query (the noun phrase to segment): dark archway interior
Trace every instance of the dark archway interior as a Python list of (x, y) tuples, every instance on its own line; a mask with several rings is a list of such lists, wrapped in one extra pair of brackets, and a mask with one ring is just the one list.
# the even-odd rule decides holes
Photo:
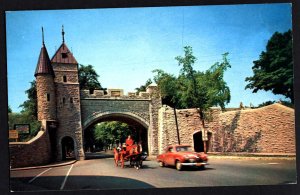
[(68, 136), (67, 136), (63, 138), (61, 142), (62, 148), (62, 158), (63, 160), (70, 159), (75, 159), (74, 144), (74, 142), (72, 138)]
[[(125, 123), (129, 126), (131, 138), (137, 143), (141, 143), (143, 152), (147, 152), (148, 154), (148, 138), (147, 131), (148, 131), (146, 127), (136, 120), (130, 117), (125, 115), (111, 114), (112, 115), (103, 116), (97, 120), (87, 128), (84, 131), (84, 151), (87, 152), (97, 152), (108, 149), (112, 149), (118, 145), (118, 143), (125, 143), (125, 139), (118, 140), (110, 147), (105, 146), (105, 148), (101, 145), (96, 145), (98, 144), (94, 137), (93, 127), (97, 124), (103, 122), (117, 121), (120, 122)], [(128, 132), (124, 132), (124, 134), (130, 133)]]
[(204, 146), (202, 138), (202, 132), (200, 132), (202, 131), (198, 132), (193, 135), (194, 147), (194, 151), (197, 152), (204, 152)]

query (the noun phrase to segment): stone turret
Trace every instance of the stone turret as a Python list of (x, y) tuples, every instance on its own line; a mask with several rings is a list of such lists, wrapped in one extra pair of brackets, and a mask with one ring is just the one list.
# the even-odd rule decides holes
[(36, 78), (37, 100), (38, 120), (40, 121), (44, 120), (51, 121), (55, 121), (56, 119), (56, 103), (55, 90), (54, 77), (55, 77), (54, 73), (49, 57), (44, 41), (44, 36), (43, 27), (42, 29), (42, 46), (37, 64), (36, 70), (34, 75)]

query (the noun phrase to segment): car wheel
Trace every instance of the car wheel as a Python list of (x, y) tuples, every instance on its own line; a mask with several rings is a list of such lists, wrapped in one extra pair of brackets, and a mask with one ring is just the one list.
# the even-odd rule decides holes
[(199, 170), (205, 170), (205, 166), (203, 166), (205, 165), (201, 166), (200, 165)]
[(182, 164), (178, 161), (176, 161), (176, 169), (179, 171), (183, 170), (182, 169)]
[(160, 160), (159, 165), (160, 167), (164, 167), (165, 166), (163, 162), (161, 161)]

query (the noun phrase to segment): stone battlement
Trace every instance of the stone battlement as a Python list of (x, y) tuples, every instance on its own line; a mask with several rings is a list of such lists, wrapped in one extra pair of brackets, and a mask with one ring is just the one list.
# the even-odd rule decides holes
[(104, 90), (92, 90), (94, 91), (86, 90), (80, 90), (80, 95), (81, 99), (88, 99), (92, 98), (92, 99), (96, 98), (103, 99), (126, 99), (130, 100), (143, 99), (149, 99), (150, 101), (150, 93), (148, 92), (139, 92), (138, 96), (135, 92), (128, 92), (127, 96), (126, 94), (125, 96), (124, 93), (123, 89), (107, 89), (107, 94), (104, 93)]

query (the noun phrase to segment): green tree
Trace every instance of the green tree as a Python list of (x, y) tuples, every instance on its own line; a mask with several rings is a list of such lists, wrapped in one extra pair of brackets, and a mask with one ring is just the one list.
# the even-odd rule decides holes
[(140, 87), (135, 88), (137, 96), (139, 93), (140, 92), (145, 92), (147, 88), (151, 83), (152, 85), (152, 80), (150, 79), (148, 79), (145, 84), (140, 86)]
[(254, 61), (254, 65), (252, 68), (254, 75), (245, 79), (248, 83), (244, 89), (253, 89), (253, 93), (255, 93), (259, 90), (271, 91), (275, 94), (281, 94), (290, 99), (292, 103), (294, 102), (293, 91), (293, 68), (292, 45), (292, 34), (291, 30), (284, 33), (275, 32), (269, 40), (266, 47), (266, 51), (261, 52), (258, 60)]
[(163, 70), (157, 69), (152, 72), (156, 73), (155, 77), (154, 75), (154, 80), (157, 84), (162, 98), (162, 103), (170, 106), (174, 108), (173, 109), (175, 120), (177, 134), (178, 144), (180, 144), (180, 140), (178, 123), (177, 119), (176, 108), (178, 107), (179, 97), (178, 83), (179, 83), (176, 77), (173, 75), (166, 73)]
[(12, 113), (12, 110), (10, 106), (8, 104), (8, 113)]
[(194, 70), (193, 67), (197, 59), (193, 54), (192, 47), (186, 46), (184, 49), (184, 56), (178, 56), (175, 58), (178, 62), (179, 66), (182, 66), (178, 78), (161, 70), (154, 70), (157, 74), (154, 78), (154, 80), (158, 85), (164, 103), (177, 108), (197, 108), (201, 121), (204, 127), (204, 121), (209, 118), (206, 113), (211, 106), (219, 106), (223, 109), (225, 109), (225, 105), (230, 102), (230, 90), (227, 84), (224, 80), (224, 74), (227, 69), (231, 67), (227, 57), (228, 53), (223, 54), (223, 58), (222, 63), (218, 62), (211, 66), (208, 70), (203, 72)]
[(108, 122), (104, 122), (96, 124), (94, 128), (94, 137), (97, 142), (100, 143), (105, 146), (110, 144), (114, 144), (117, 142), (123, 143), (127, 137), (128, 135), (132, 135), (132, 133), (133, 133), (128, 124), (117, 121), (110, 121)]
[(36, 82), (35, 80), (31, 82), (30, 83), (30, 88), (25, 91), (25, 92), (27, 95), (28, 99), (22, 103), (19, 107), (23, 108), (22, 109), (21, 113), (28, 114), (26, 115), (31, 115), (35, 118), (37, 118), (37, 99), (36, 86)]
[(97, 73), (92, 65), (86, 65), (88, 66), (83, 65), (80, 65), (78, 70), (79, 78), (80, 89), (86, 89), (91, 90), (98, 89), (102, 89), (102, 87), (99, 81), (98, 80), (99, 75)]
[(230, 92), (229, 88), (224, 80), (224, 74), (227, 69), (231, 67), (229, 62), (227, 58), (228, 53), (223, 54), (223, 61), (220, 63), (218, 62), (211, 66), (207, 71), (203, 72), (194, 70), (193, 66), (197, 59), (193, 54), (191, 46), (187, 46), (183, 48), (185, 54), (183, 57), (179, 56), (175, 58), (178, 62), (179, 66), (182, 66), (179, 77), (181, 94), (180, 101), (182, 107), (189, 108), (198, 108), (198, 109), (203, 126), (204, 126), (205, 113), (210, 107), (215, 106), (219, 106), (223, 109), (225, 108), (225, 104), (229, 103), (230, 99)]

